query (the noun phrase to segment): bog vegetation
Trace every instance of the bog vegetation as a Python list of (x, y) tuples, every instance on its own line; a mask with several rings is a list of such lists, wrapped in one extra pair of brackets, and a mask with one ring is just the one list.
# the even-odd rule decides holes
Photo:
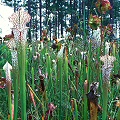
[[(39, 40), (32, 40), (30, 34), (31, 27), (27, 27), (28, 23), (30, 23), (33, 18), (31, 16), (26, 10), (20, 8), (10, 16), (9, 20), (13, 25), (12, 34), (4, 36), (4, 41), (0, 45), (0, 120), (69, 120), (120, 120), (120, 60), (120, 45), (119, 41), (115, 36), (113, 26), (112, 24), (105, 24), (104, 21), (105, 16), (109, 14), (109, 11), (114, 9), (109, 0), (98, 0), (94, 3), (95, 9), (95, 14), (91, 12), (88, 20), (86, 24), (86, 17), (83, 18), (83, 22), (78, 24), (76, 23), (69, 27), (65, 31), (65, 36), (60, 38), (54, 33), (49, 35), (50, 32), (48, 28), (41, 28), (42, 32)], [(61, 29), (61, 33), (63, 33), (63, 29)], [(82, 27), (81, 29), (79, 25)], [(85, 10), (84, 13), (85, 16)]]

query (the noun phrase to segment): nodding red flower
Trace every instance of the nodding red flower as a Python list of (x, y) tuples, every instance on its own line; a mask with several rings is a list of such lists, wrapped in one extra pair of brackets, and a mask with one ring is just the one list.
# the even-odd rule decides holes
[(92, 29), (97, 30), (97, 29), (100, 25), (101, 23), (101, 19), (96, 15), (92, 15), (91, 13), (89, 20), (89, 25)]
[(43, 120), (48, 120), (48, 116), (53, 117), (53, 114), (54, 110), (58, 107), (56, 106), (52, 103), (49, 103), (48, 106), (48, 111), (46, 112), (45, 119)]
[(96, 4), (95, 4), (98, 9), (99, 12), (103, 14), (105, 14), (107, 11), (112, 9), (112, 7), (109, 1), (110, 0), (97, 0)]
[(113, 34), (113, 29), (112, 25), (108, 24), (109, 25), (105, 26), (104, 31), (106, 31), (106, 32), (109, 36), (112, 32)]

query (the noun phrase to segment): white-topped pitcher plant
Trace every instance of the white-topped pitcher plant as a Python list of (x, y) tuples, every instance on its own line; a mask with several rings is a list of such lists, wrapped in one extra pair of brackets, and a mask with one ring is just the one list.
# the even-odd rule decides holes
[(29, 14), (21, 8), (19, 10), (12, 14), (10, 18), (9, 17), (10, 22), (14, 23), (13, 24), (13, 28), (12, 29), (14, 36), (14, 38), (17, 50), (18, 62), (19, 81), (20, 83), (20, 94), (21, 110), (21, 116), (22, 120), (27, 120), (26, 107), (26, 82), (25, 75), (26, 59), (26, 49), (27, 33), (28, 27), (25, 25), (30, 21), (30, 17), (31, 18)]

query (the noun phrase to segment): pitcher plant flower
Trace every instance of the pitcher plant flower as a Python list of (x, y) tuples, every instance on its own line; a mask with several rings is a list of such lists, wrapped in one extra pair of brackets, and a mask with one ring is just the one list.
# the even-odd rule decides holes
[[(20, 89), (20, 93), (21, 109), (21, 116), (22, 120), (26, 120), (27, 119), (26, 108), (26, 72), (25, 74), (26, 70), (26, 49), (27, 33), (28, 27), (26, 27), (26, 25), (30, 20), (31, 18), (29, 14), (21, 8), (19, 10), (15, 12), (9, 17), (9, 21), (12, 22), (13, 26), (12, 30), (14, 35), (15, 42), (17, 47), (18, 65), (18, 67), (19, 71), (18, 69), (20, 76), (19, 74)], [(17, 88), (15, 92), (16, 94), (17, 90)], [(18, 85), (18, 81), (16, 84)]]
[(109, 56), (108, 54), (106, 55), (105, 55), (101, 57), (100, 58), (101, 61), (104, 62), (104, 66), (103, 64), (102, 69), (103, 78), (107, 83), (109, 81), (111, 72), (113, 67), (113, 62), (117, 59), (113, 56)]
[(9, 21), (13, 23), (13, 26), (12, 31), (13, 29), (14, 37), (17, 44), (19, 40), (20, 41), (23, 43), (27, 42), (26, 41), (26, 38), (28, 26), (27, 28), (26, 25), (30, 20), (31, 18), (29, 14), (27, 13), (29, 12), (25, 12), (21, 7), (20, 9), (11, 15), (11, 17), (9, 17)]
[(30, 21), (31, 18), (29, 14), (27, 14), (29, 13), (23, 10), (25, 9), (20, 8), (19, 10), (12, 14), (10, 18), (9, 17), (10, 22), (14, 23), (13, 24), (13, 27), (18, 29), (19, 30), (23, 30), (21, 29), (26, 28), (26, 24)]
[(100, 59), (103, 63), (104, 61), (104, 66), (107, 67), (109, 65), (113, 65), (113, 62), (117, 59), (113, 56), (109, 56), (107, 53), (107, 55), (101, 56)]
[(14, 74), (13, 77), (14, 82), (13, 80), (14, 90), (16, 92), (12, 93), (14, 94), (14, 99), (15, 97), (14, 101), (13, 99), (14, 103), (12, 103), (12, 109), (14, 106), (14, 111), (11, 112), (14, 112), (13, 116), (14, 114), (14, 119), (17, 119), (17, 115), (18, 111), (17, 113), (18, 109), (18, 83), (17, 85), (18, 81), (18, 58), (17, 47), (14, 37), (13, 30), (12, 32), (12, 36), (8, 42), (7, 45), (11, 52), (12, 59), (13, 73)]
[(108, 24), (108, 25), (104, 27), (104, 31), (105, 31), (104, 35), (107, 34), (108, 35), (113, 34), (113, 28), (111, 24)]
[(107, 112), (108, 108), (107, 110), (108, 105), (107, 107), (108, 101), (108, 97), (109, 83), (111, 72), (113, 68), (113, 62), (117, 59), (113, 56), (109, 56), (107, 53), (107, 55), (101, 56), (100, 59), (103, 63), (104, 61), (103, 67), (102, 65), (102, 70), (103, 82), (102, 89), (103, 93), (102, 96), (103, 100), (103, 104), (102, 119), (106, 120), (105, 119), (107, 118)]
[(90, 28), (94, 29), (92, 30), (97, 30), (97, 29), (100, 25), (101, 23), (101, 19), (96, 15), (92, 15), (91, 13), (89, 20), (89, 24)]
[(107, 14), (105, 13), (113, 8), (112, 7), (109, 0), (97, 0), (96, 4), (95, 4), (98, 9), (99, 12), (103, 14)]

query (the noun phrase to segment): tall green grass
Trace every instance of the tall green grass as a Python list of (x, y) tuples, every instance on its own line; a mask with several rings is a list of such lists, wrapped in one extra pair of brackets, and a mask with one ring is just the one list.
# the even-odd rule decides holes
[[(40, 58), (36, 60), (33, 59), (34, 54), (31, 53), (31, 51), (27, 51), (26, 50), (27, 54), (25, 54), (25, 52), (26, 48), (23, 49), (19, 47), (19, 53), (18, 57), (19, 61), (19, 69), (18, 73), (19, 77), (17, 79), (17, 74), (12, 75), (12, 79), (16, 79), (17, 80), (13, 82), (13, 86), (12, 89), (14, 89), (15, 95), (14, 103), (16, 114), (14, 112), (14, 118), (21, 118), (20, 113), (25, 114), (23, 118), (21, 119), (28, 119), (29, 115), (32, 115), (32, 117), (36, 116), (36, 110), (37, 112), (39, 117), (41, 120), (44, 115), (44, 118), (48, 109), (48, 104), (52, 102), (53, 103), (58, 106), (57, 107), (54, 112), (52, 119), (62, 119), (60, 120), (67, 119), (75, 119), (73, 120), (80, 119), (85, 119), (89, 120), (90, 119), (89, 114), (87, 97), (86, 95), (89, 91), (89, 86), (91, 82), (95, 82), (96, 81), (100, 83), (99, 87), (98, 92), (100, 95), (98, 104), (102, 107), (102, 113), (105, 115), (100, 115), (102, 114), (98, 113), (98, 120), (105, 119), (109, 117), (119, 120), (119, 111), (115, 105), (111, 101), (115, 100), (117, 96), (119, 99), (119, 90), (116, 85), (116, 83), (112, 83), (112, 77), (110, 80), (111, 86), (110, 90), (109, 88), (103, 85), (102, 74), (101, 72), (102, 64), (100, 60), (100, 47), (95, 50), (91, 49), (91, 53), (89, 53), (89, 48), (86, 55), (91, 54), (88, 58), (87, 57), (88, 62), (81, 58), (80, 52), (84, 50), (80, 48), (78, 48), (79, 52), (77, 55), (75, 50), (76, 46), (73, 47), (69, 52), (68, 56), (67, 58), (64, 54), (62, 58), (57, 58), (57, 51), (51, 49), (49, 45), (50, 45), (50, 41), (49, 44), (45, 49), (37, 49), (37, 52), (41, 53), (40, 54)], [(46, 75), (45, 79), (44, 80), (45, 90), (45, 94), (46, 98), (41, 92), (40, 87), (40, 81), (39, 74), (38, 70), (40, 66), (42, 73), (42, 74)], [(32, 89), (35, 101), (36, 101), (36, 107), (34, 107), (32, 102), (30, 99), (29, 90), (30, 90)], [(88, 85), (88, 89), (87, 92), (84, 88), (84, 84), (85, 80), (88, 80), (89, 84)], [(117, 62), (116, 64), (119, 64), (119, 52), (116, 52), (116, 56)], [(72, 100), (74, 100), (74, 109), (72, 109), (71, 99)], [(56, 67), (55, 67), (53, 62), (51, 61), (55, 59), (56, 65), (55, 63)], [(28, 61), (28, 63), (27, 64), (22, 62), (21, 61), (21, 57), (24, 62)], [(117, 71), (120, 69), (116, 66), (114, 69)], [(20, 89), (15, 87), (19, 86), (18, 79), (20, 83)], [(26, 80), (29, 85), (26, 89)], [(74, 44), (78, 44), (79, 39), (78, 41), (74, 42)], [(24, 55), (28, 55), (32, 57), (25, 57), (26, 56)], [(114, 71), (110, 74), (115, 74)], [(71, 47), (71, 45), (69, 42), (69, 47)], [(76, 64), (73, 63), (77, 60)], [(17, 101), (20, 99), (20, 103)], [(19, 89), (20, 91), (20, 97), (19, 94)], [(32, 50), (32, 45), (30, 49)], [(96, 61), (97, 59), (97, 63), (96, 65)], [(104, 91), (106, 88), (106, 92)], [(3, 99), (0, 100), (1, 101), (3, 101)], [(22, 98), (23, 102), (21, 100)], [(108, 104), (111, 103), (111, 105)], [(71, 55), (72, 52), (72, 57)], [(27, 65), (27, 70), (26, 68)], [(14, 70), (13, 73), (15, 72)], [(23, 82), (24, 79), (24, 84)], [(109, 90), (110, 92), (107, 91)]]

